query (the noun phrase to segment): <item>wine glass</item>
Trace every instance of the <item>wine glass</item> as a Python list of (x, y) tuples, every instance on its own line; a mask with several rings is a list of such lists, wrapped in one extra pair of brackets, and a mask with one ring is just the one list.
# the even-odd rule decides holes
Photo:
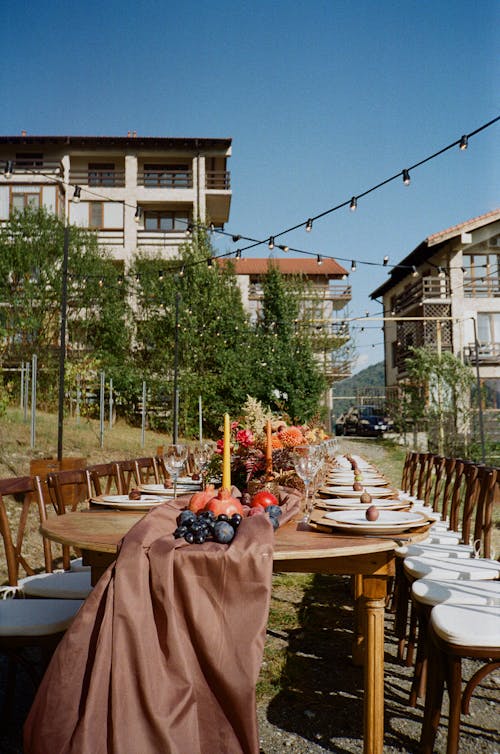
[(205, 471), (212, 454), (211, 446), (207, 443), (199, 443), (191, 450), (196, 467), (200, 472), (203, 489), (205, 486)]
[(295, 470), (304, 483), (305, 488), (304, 511), (303, 522), (308, 523), (312, 510), (312, 506), (310, 502), (310, 486), (313, 481), (319, 466), (320, 460), (311, 446), (304, 445), (302, 446), (296, 446), (293, 451), (292, 458)]
[(186, 462), (188, 454), (188, 449), (186, 445), (177, 443), (175, 444), (168, 445), (164, 453), (164, 462), (167, 470), (174, 480), (174, 498), (176, 497), (177, 479), (179, 474)]

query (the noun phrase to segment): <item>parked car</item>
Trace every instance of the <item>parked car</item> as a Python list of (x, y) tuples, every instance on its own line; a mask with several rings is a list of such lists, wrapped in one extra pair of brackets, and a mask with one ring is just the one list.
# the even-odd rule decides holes
[(365, 405), (361, 406), (355, 406), (348, 410), (343, 419), (343, 434), (347, 435), (370, 436), (375, 437), (380, 436), (385, 432), (393, 429), (393, 423), (382, 408), (371, 405)]
[(334, 428), (335, 434), (336, 436), (340, 436), (344, 435), (345, 421), (345, 414), (341, 414), (335, 421)]

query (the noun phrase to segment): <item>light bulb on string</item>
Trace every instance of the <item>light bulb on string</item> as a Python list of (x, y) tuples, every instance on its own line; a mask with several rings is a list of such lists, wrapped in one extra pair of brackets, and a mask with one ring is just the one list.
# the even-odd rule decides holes
[(309, 218), (306, 223), (305, 230), (309, 233), (312, 229), (313, 222), (311, 218)]
[(356, 271), (357, 267), (356, 262), (355, 260), (352, 260), (351, 265), (351, 270), (352, 272)]
[(137, 206), (134, 217), (135, 222), (138, 223), (140, 222), (142, 215), (142, 209), (138, 206)]
[(12, 160), (8, 160), (5, 165), (4, 171), (4, 175), (5, 179), (9, 179), (12, 177), (13, 171), (13, 166), (14, 164)]
[(232, 236), (232, 241), (235, 243), (239, 241), (241, 239), (241, 235), (236, 234)]
[(73, 199), (72, 199), (74, 203), (78, 203), (80, 202), (81, 190), (80, 186), (76, 185), (74, 189)]
[(419, 274), (417, 268), (414, 266), (412, 266), (412, 276), (414, 277), (418, 277)]
[(468, 139), (467, 135), (463, 134), (460, 140), (459, 147), (460, 151), (464, 151), (467, 149), (468, 145)]
[(268, 246), (270, 250), (274, 249), (274, 237), (272, 236), (269, 237)]
[(237, 259), (241, 259), (242, 255), (242, 253), (241, 249), (237, 249), (235, 253), (235, 258)]
[(317, 264), (320, 265), (321, 265), (323, 260), (322, 259), (321, 255), (318, 254), (317, 257)]
[(402, 173), (402, 177), (404, 185), (409, 186), (411, 181), (409, 171), (408, 169), (403, 169)]
[(383, 266), (387, 266), (387, 265), (389, 261), (389, 257), (386, 255), (385, 257), (384, 255), (383, 262)]
[(354, 196), (353, 196), (350, 201), (350, 205), (349, 207), (350, 211), (356, 211), (357, 207), (357, 198)]
[(279, 249), (286, 253), (287, 251), (288, 253), (289, 249), (288, 245), (279, 245)]

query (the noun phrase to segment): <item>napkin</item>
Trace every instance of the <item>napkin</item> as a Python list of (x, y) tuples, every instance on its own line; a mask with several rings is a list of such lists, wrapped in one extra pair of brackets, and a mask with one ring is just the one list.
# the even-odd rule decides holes
[[(202, 545), (188, 545), (182, 540), (175, 540), (172, 533), (182, 499), (153, 509), (124, 537), (117, 559), (101, 578), (60, 643), (39, 688), (24, 728), (24, 754), (195, 754), (259, 754), (255, 698), (255, 686), (262, 659), (271, 588), (274, 531), (267, 516), (257, 516), (243, 520), (230, 546), (209, 542)], [(299, 499), (292, 491), (283, 490), (284, 518), (289, 518), (298, 507)]]

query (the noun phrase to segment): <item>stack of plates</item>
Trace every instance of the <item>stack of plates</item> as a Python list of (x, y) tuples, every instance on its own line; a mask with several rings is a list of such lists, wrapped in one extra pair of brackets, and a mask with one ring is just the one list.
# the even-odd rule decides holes
[(120, 510), (147, 510), (151, 508), (164, 503), (166, 499), (163, 497), (143, 494), (140, 499), (135, 500), (131, 500), (128, 495), (104, 495), (91, 498), (90, 501), (92, 504), (101, 505), (110, 508), (116, 508)]
[(319, 523), (324, 524), (328, 523), (333, 528), (351, 533), (368, 534), (396, 534), (408, 530), (424, 526), (430, 522), (425, 514), (391, 510), (379, 510), (379, 518), (375, 521), (367, 521), (365, 511), (357, 510), (342, 511), (325, 513), (323, 517)]

